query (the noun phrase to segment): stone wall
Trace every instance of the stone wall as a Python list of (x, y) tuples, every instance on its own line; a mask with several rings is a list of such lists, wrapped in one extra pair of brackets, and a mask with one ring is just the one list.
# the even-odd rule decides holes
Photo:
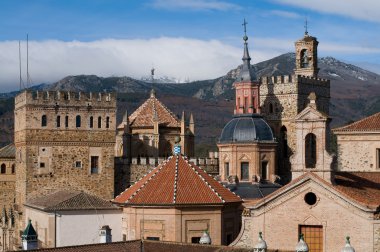
[(354, 132), (335, 132), (337, 139), (337, 151), (338, 159), (337, 170), (340, 171), (380, 171), (380, 162), (377, 151), (380, 150), (380, 132), (376, 133)]

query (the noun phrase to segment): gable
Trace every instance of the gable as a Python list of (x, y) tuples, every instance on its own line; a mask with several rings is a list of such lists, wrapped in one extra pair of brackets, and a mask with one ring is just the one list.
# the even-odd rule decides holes
[(328, 119), (328, 116), (314, 108), (310, 106), (308, 106), (296, 116), (295, 120), (320, 120), (324, 121)]

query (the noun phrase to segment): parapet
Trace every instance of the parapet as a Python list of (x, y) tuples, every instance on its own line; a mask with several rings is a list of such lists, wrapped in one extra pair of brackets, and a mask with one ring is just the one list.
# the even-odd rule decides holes
[(66, 91), (39, 91), (25, 90), (18, 94), (15, 98), (15, 108), (17, 108), (28, 104), (32, 105), (36, 105), (69, 106), (94, 106), (98, 107), (102, 106), (107, 107), (116, 107), (116, 93), (91, 93), (78, 92)]
[(261, 77), (261, 84), (267, 85), (268, 84), (285, 84), (294, 83), (298, 82), (306, 84), (323, 85), (328, 85), (330, 82), (330, 80), (322, 78), (316, 78), (311, 76), (291, 75), (282, 75), (278, 76), (265, 76)]

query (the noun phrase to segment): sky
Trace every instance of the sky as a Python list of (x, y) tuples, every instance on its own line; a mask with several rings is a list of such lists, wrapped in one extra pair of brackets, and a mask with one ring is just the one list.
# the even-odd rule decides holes
[(19, 40), (21, 45), (21, 66), (22, 78), (25, 85), (27, 81), (26, 73), (27, 63), (26, 36), (29, 36), (29, 66), (30, 85), (55, 82), (69, 75), (92, 74), (104, 77), (115, 76), (129, 76), (139, 79), (150, 74), (150, 70), (153, 66), (157, 77), (169, 76), (180, 81), (212, 79), (223, 75), (240, 64), (243, 51), (243, 18), (247, 21), (247, 35), (252, 62), (257, 63), (285, 53), (294, 51), (294, 42), (303, 37), (305, 30), (305, 19), (308, 19), (308, 32), (319, 39), (319, 57), (331, 56), (345, 62), (354, 64), (380, 74), (380, 1), (374, 0), (239, 0), (99, 0), (0, 0), (0, 93), (17, 90), (19, 86)]

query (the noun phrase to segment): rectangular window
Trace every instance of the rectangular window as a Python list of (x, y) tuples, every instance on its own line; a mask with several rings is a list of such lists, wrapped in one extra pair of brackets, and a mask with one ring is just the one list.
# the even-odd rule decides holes
[(228, 179), (230, 173), (229, 170), (229, 162), (225, 162), (227, 163), (224, 163), (225, 177), (225, 179)]
[(323, 252), (323, 227), (321, 226), (306, 225), (303, 225), (299, 226), (299, 234), (303, 234), (304, 236), (304, 241), (308, 244), (310, 252)]
[(267, 169), (268, 165), (268, 161), (262, 161), (261, 166), (261, 179), (263, 180), (267, 180), (268, 178), (268, 174)]
[(75, 167), (78, 168), (82, 168), (82, 162), (80, 161), (76, 161), (75, 163)]
[(45, 168), (45, 163), (41, 162), (40, 164), (40, 168)]
[(59, 116), (57, 116), (56, 121), (56, 127), (60, 127), (60, 121), (61, 117)]
[(158, 241), (161, 239), (158, 237), (151, 237), (149, 236), (145, 239), (150, 240)]
[(91, 156), (91, 174), (98, 174), (99, 164), (99, 157), (97, 156)]
[(200, 238), (201, 237), (192, 237), (191, 239), (191, 243), (199, 244)]
[(110, 120), (110, 118), (108, 117), (106, 117), (106, 128), (109, 128)]
[(247, 162), (241, 162), (241, 180), (249, 180), (249, 163)]
[(98, 117), (98, 128), (101, 128), (101, 123), (102, 125), (101, 120), (102, 120), (101, 117)]

